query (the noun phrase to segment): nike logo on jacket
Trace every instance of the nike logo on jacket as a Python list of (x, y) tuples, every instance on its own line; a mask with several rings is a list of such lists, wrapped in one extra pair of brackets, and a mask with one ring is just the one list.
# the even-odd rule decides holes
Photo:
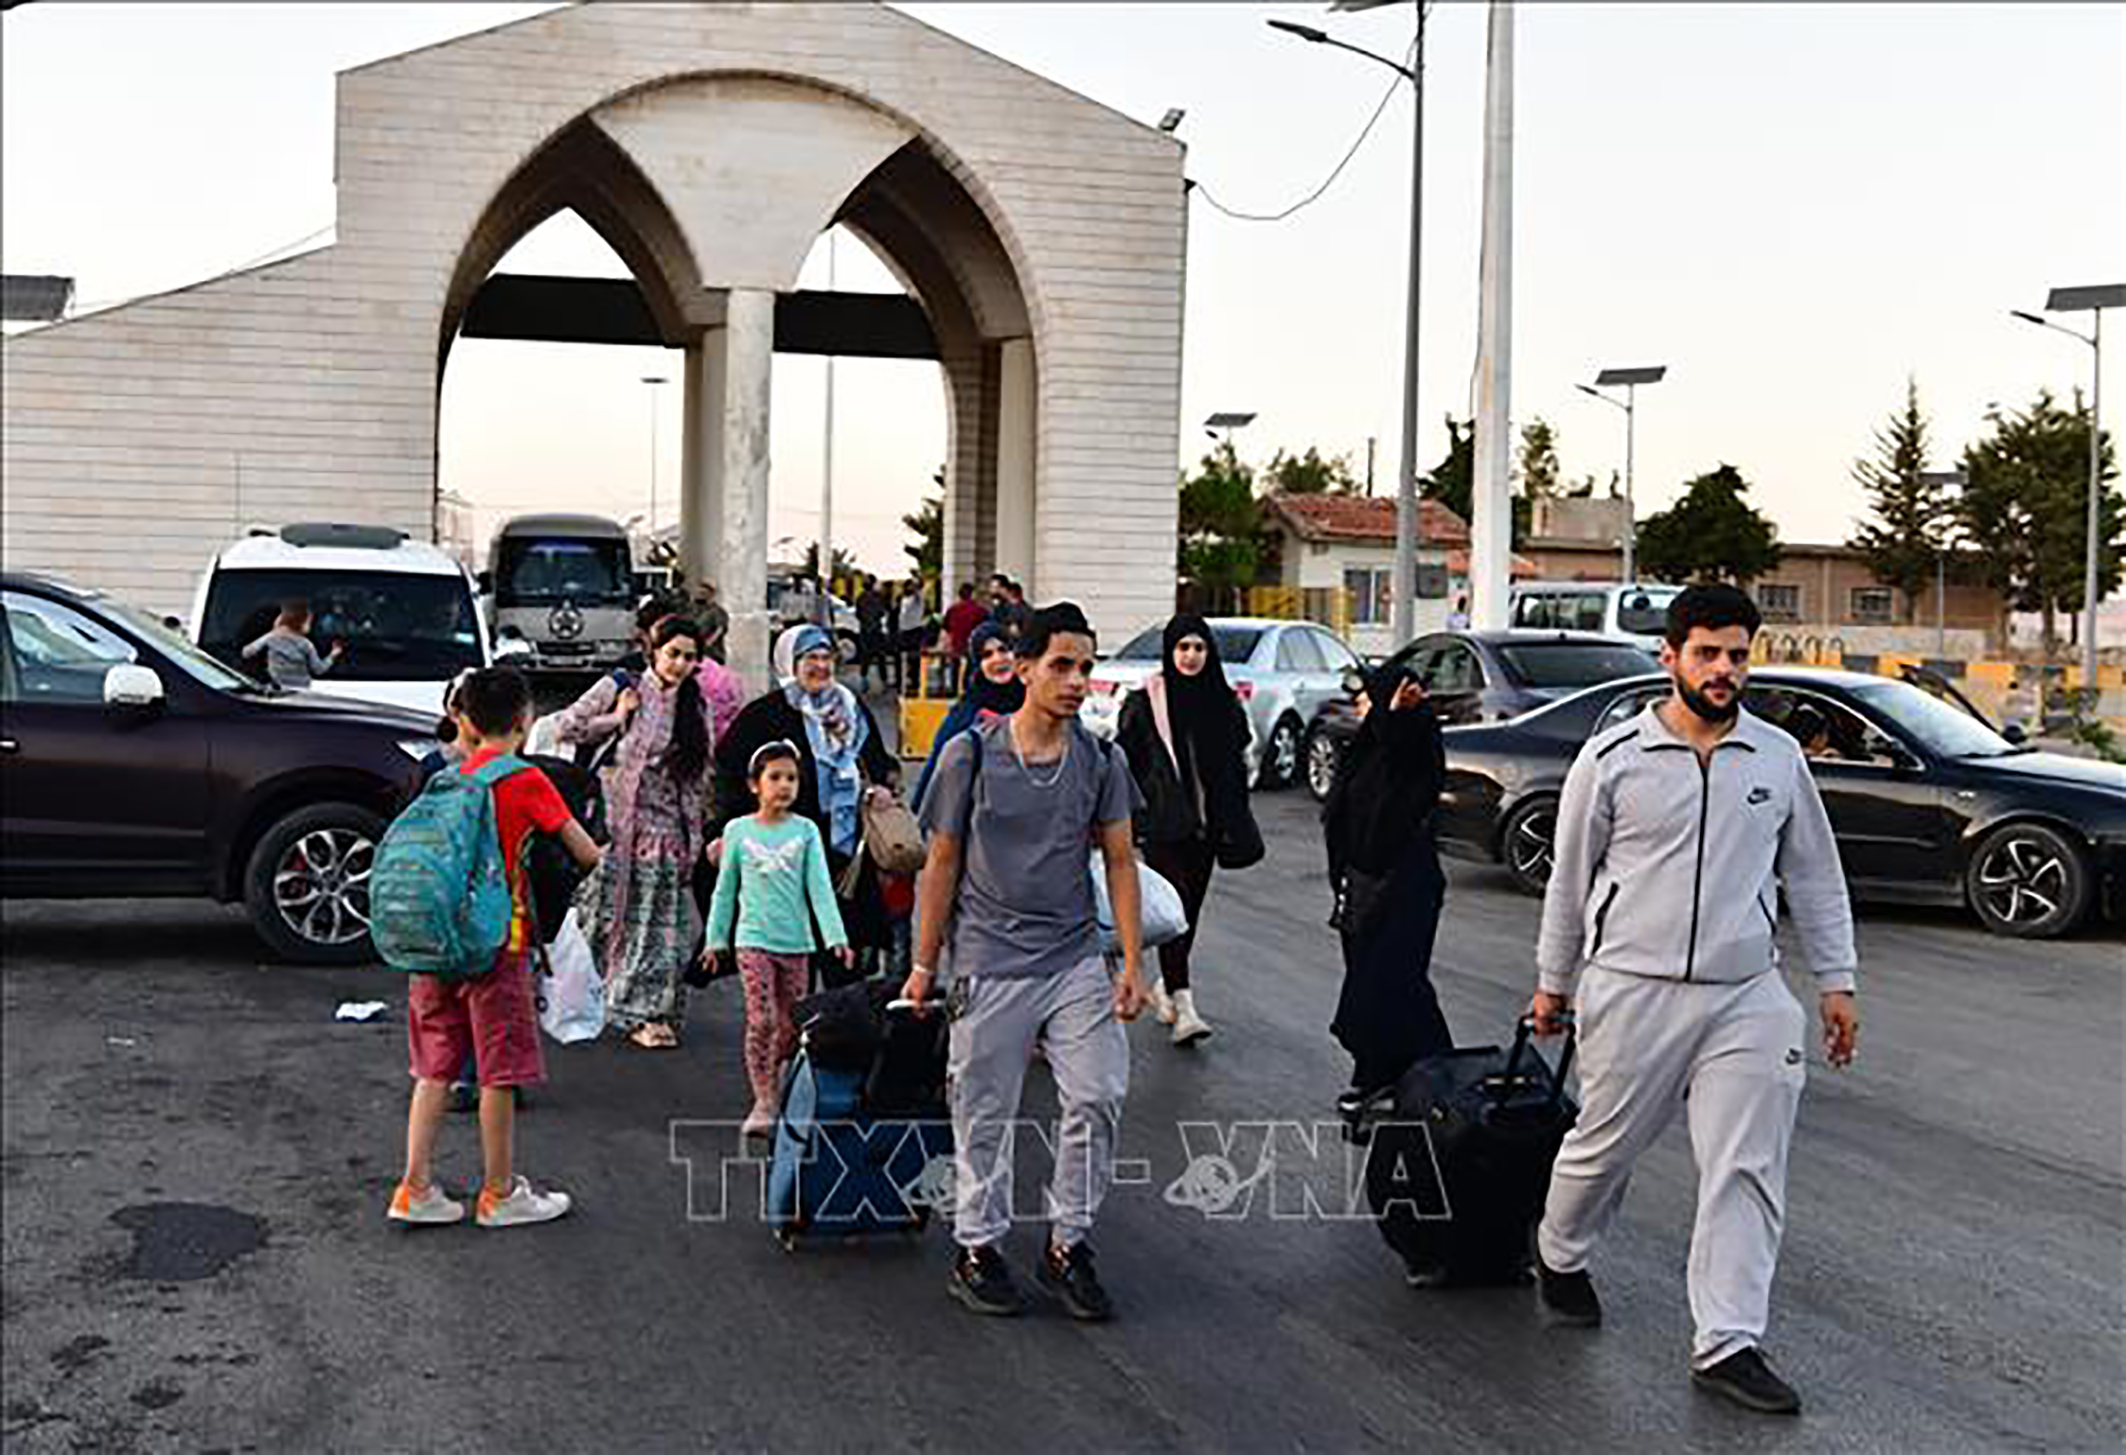
[(1775, 917), (1782, 883), (1803, 954), (1822, 992), (1854, 989), (1856, 963), (1850, 904), (1835, 839), (1805, 757), (1789, 734), (1741, 710), (1732, 729), (1704, 760), (1648, 706), (1643, 712), (1589, 740), (1568, 773), (1559, 810), (1538, 950), (1541, 990), (1569, 996), (1586, 966), (1660, 979), (1730, 983), (1769, 973), (1778, 966)]

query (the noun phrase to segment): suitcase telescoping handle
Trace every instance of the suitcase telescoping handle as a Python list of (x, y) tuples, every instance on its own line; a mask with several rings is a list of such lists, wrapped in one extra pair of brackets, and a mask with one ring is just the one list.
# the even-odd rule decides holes
[[(1563, 1018), (1565, 1027), (1563, 1048), (1551, 1079), (1550, 1105), (1555, 1106), (1563, 1099), (1565, 1079), (1572, 1063), (1576, 1046), (1576, 1021), (1568, 1011)], [(1515, 1040), (1503, 1074), (1510, 1079), (1515, 1073), (1524, 1050), (1528, 1050), (1535, 1026), (1533, 1016), (1523, 1015), (1517, 1021)], [(1540, 1062), (1539, 1054), (1529, 1050)]]

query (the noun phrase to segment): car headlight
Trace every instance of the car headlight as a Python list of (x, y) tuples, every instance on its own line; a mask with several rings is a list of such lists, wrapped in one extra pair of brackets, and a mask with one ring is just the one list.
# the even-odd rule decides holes
[(396, 746), (411, 759), (418, 762), (424, 759), (439, 746), (438, 740), (432, 737), (425, 738), (404, 739), (396, 741)]

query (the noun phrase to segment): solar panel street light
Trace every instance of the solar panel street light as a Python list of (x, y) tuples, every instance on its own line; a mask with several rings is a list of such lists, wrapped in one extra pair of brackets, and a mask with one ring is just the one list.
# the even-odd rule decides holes
[[(1635, 462), (1635, 392), (1638, 385), (1657, 383), (1665, 376), (1666, 365), (1605, 368), (1598, 372), (1594, 385), (1575, 385), (1580, 391), (1622, 410), (1626, 418), (1625, 506), (1626, 519), (1622, 533), (1622, 581), (1628, 584), (1636, 581), (1636, 529), (1634, 488)], [(1621, 402), (1601, 390), (1610, 387), (1623, 387), (1626, 398)]]
[(2084, 593), (2081, 629), (2082, 691), (2091, 702), (2097, 687), (2097, 612), (2101, 581), (2101, 325), (2103, 309), (2126, 307), (2126, 284), (2090, 285), (2050, 289), (2046, 306), (2048, 312), (2091, 312), (2093, 331), (2088, 336), (2027, 311), (2010, 310), (2013, 317), (2082, 341), (2092, 349), (2092, 381), (2089, 411), (2087, 504)]

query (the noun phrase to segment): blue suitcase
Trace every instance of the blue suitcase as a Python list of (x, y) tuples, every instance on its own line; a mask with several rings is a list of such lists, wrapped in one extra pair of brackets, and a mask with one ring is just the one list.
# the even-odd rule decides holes
[(866, 1109), (866, 1088), (872, 1072), (819, 1066), (807, 1049), (800, 1049), (786, 1078), (780, 1117), (774, 1132), (767, 1188), (767, 1222), (787, 1252), (804, 1236), (862, 1237), (894, 1232), (919, 1233), (935, 1209), (950, 1213), (953, 1142), (948, 1110), (940, 1100), (877, 1117)]

